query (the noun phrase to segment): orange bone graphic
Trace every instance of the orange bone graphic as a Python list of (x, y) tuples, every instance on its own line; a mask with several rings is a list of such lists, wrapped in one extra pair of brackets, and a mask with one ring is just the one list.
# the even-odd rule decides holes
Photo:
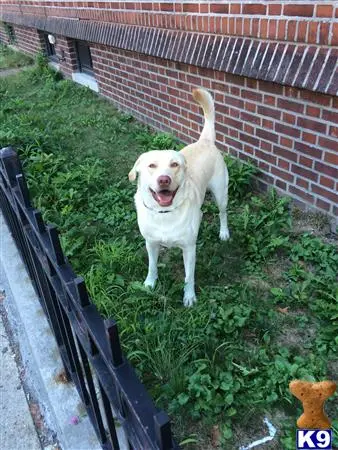
[(297, 421), (297, 427), (304, 429), (326, 429), (330, 428), (331, 423), (324, 411), (324, 402), (336, 391), (336, 383), (331, 381), (313, 382), (299, 380), (290, 381), (289, 387), (292, 394), (302, 402), (304, 412)]

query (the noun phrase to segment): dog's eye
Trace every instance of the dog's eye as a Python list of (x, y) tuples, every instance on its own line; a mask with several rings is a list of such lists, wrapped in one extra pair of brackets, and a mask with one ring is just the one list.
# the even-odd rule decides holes
[(170, 167), (175, 168), (179, 166), (180, 165), (176, 162), (172, 162), (170, 165)]
[(154, 169), (157, 167), (156, 164), (152, 163), (151, 164), (150, 163), (148, 167)]

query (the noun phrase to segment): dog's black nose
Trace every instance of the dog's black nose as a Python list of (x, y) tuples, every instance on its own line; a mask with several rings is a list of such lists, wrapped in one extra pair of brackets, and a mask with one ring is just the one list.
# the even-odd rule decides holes
[(170, 185), (171, 183), (171, 178), (168, 176), (163, 175), (158, 177), (157, 181), (160, 187), (166, 187)]

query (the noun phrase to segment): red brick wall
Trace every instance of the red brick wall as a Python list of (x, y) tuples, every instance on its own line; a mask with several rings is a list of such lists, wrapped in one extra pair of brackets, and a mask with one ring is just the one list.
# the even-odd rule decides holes
[(24, 14), (37, 14), (45, 16), (81, 18), (80, 19), (151, 26), (169, 29), (175, 29), (253, 37), (312, 43), (312, 44), (337, 45), (338, 41), (338, 23), (333, 19), (338, 17), (338, 6), (336, 1), (312, 1), (297, 3), (293, 1), (259, 1), (255, 2), (243, 0), (215, 1), (159, 1), (153, 2), (146, 0), (136, 2), (132, 0), (107, 2), (87, 1), (34, 1), (0, 0), (3, 10), (14, 12), (20, 12)]
[[(15, 34), (15, 46), (20, 50), (32, 56), (36, 55), (38, 51), (40, 51), (42, 47), (41, 40), (40, 36), (37, 30), (33, 28), (25, 27), (18, 25), (13, 25)], [(0, 38), (4, 37), (4, 43), (9, 42), (6, 34), (3, 26), (1, 28), (3, 31), (0, 31)]]
[(2, 22), (0, 22), (0, 42), (6, 44), (10, 43), (9, 42), (7, 34), (6, 34), (4, 26)]
[[(261, 73), (238, 76), (229, 61), (228, 72), (210, 69), (210, 61), (205, 64), (196, 60), (194, 65), (152, 56), (146, 44), (139, 53), (102, 45), (98, 41), (90, 42), (94, 67), (101, 94), (111, 99), (123, 110), (127, 110), (156, 128), (173, 132), (186, 143), (198, 136), (202, 120), (200, 111), (191, 101), (190, 92), (192, 87), (201, 85), (211, 90), (216, 100), (217, 120), (217, 141), (220, 148), (241, 158), (253, 161), (261, 170), (260, 180), (264, 186), (273, 185), (282, 193), (286, 193), (304, 205), (338, 216), (338, 97), (333, 94), (338, 87), (334, 70), (338, 55), (338, 3), (333, 1), (310, 1), (306, 2), (276, 1), (257, 2), (247, 1), (161, 1), (157, 2), (143, 1), (106, 2), (86, 1), (30, 1), (0, 0), (0, 11), (22, 17), (79, 18), (78, 24), (125, 24), (149, 30), (175, 30), (198, 33), (205, 36), (234, 36), (232, 55), (238, 50), (244, 54), (246, 42), (256, 41), (259, 55), (264, 55), (260, 69), (271, 60), (270, 53), (278, 45), (273, 57), (277, 60), (276, 72), (285, 64), (286, 75), (271, 77), (272, 63), (267, 70), (274, 83), (262, 80)], [(76, 68), (76, 59), (72, 39), (64, 36), (57, 36), (56, 51), (61, 60), (60, 67), (68, 78)], [(41, 48), (31, 27), (26, 38), (21, 27), (14, 26), (19, 30), (20, 47), (26, 51)], [(196, 38), (194, 34), (187, 38), (193, 47)], [(92, 35), (104, 36), (106, 31), (101, 29)], [(288, 57), (279, 64), (279, 52)], [(134, 49), (123, 42), (122, 48)], [(323, 94), (329, 91), (332, 95)]]
[(96, 45), (91, 48), (94, 66), (101, 94), (111, 99), (123, 109), (131, 112), (141, 120), (157, 128), (172, 132), (185, 142), (198, 138), (202, 122), (201, 113), (191, 99), (191, 88), (202, 85), (213, 92), (216, 101), (217, 141), (220, 148), (236, 156), (254, 162), (262, 171), (261, 182), (272, 186), (311, 206), (338, 216), (338, 172), (337, 147), (338, 99), (333, 97), (223, 73), (168, 61), (102, 46)]

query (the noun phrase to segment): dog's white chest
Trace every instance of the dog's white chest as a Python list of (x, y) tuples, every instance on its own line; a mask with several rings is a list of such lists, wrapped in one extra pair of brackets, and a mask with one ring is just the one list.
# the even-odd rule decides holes
[(142, 205), (137, 208), (137, 215), (139, 228), (142, 235), (146, 240), (157, 242), (166, 247), (182, 247), (187, 245), (188, 243), (196, 241), (201, 220), (202, 214), (199, 208), (197, 207), (187, 209), (181, 208), (165, 213), (160, 213), (152, 211)]

